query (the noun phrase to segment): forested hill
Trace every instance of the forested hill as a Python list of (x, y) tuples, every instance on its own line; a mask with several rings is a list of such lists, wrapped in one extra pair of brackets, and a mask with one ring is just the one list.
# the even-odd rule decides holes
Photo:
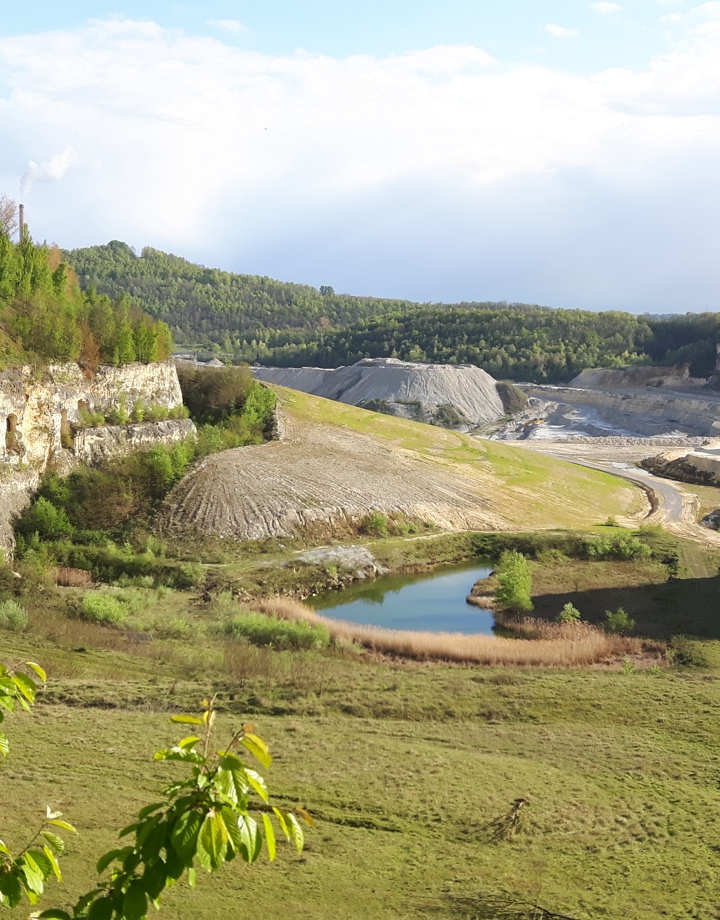
[(165, 321), (172, 327), (177, 341), (185, 343), (217, 343), (230, 353), (235, 352), (244, 340), (265, 341), (268, 330), (307, 330), (345, 326), (361, 318), (409, 309), (414, 305), (407, 301), (338, 295), (329, 287), (316, 288), (253, 275), (237, 274), (205, 267), (149, 247), (138, 256), (125, 242), (113, 241), (108, 244), (63, 252), (64, 256), (73, 267), (83, 287), (92, 286), (113, 298), (126, 294), (154, 316)]
[(693, 375), (708, 376), (714, 370), (716, 342), (720, 342), (720, 314), (690, 314), (666, 319), (613, 312), (598, 313), (507, 303), (415, 304), (408, 301), (339, 295), (327, 286), (320, 288), (206, 268), (148, 247), (139, 256), (125, 243), (114, 241), (106, 245), (68, 251), (63, 255), (76, 271), (84, 288), (93, 287), (114, 299), (127, 294), (139, 306), (171, 327), (178, 344), (198, 346), (234, 360), (291, 366), (311, 365), (329, 367), (353, 363), (363, 357), (397, 357), (405, 360), (476, 364), (500, 379), (566, 382), (586, 367), (660, 363), (690, 363)]
[(319, 332), (302, 340), (297, 335), (279, 333), (269, 339), (270, 358), (259, 355), (261, 362), (281, 365), (333, 367), (350, 364), (364, 357), (394, 357), (410, 361), (475, 364), (499, 379), (566, 382), (587, 367), (615, 367), (633, 364), (690, 364), (692, 375), (704, 377), (713, 374), (716, 357), (715, 343), (720, 342), (720, 314), (689, 315), (665, 320), (654, 320), (616, 311), (599, 313), (577, 310), (532, 308), (470, 309), (461, 306), (453, 309), (422, 308), (357, 323), (344, 330)]

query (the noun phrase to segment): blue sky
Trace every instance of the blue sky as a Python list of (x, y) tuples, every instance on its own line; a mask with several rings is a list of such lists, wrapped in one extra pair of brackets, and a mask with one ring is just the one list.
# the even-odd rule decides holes
[(78, 2), (66, 5), (39, 0), (5, 9), (0, 26), (0, 191), (25, 202), (32, 233), (69, 248), (122, 239), (139, 249), (149, 244), (215, 266), (365, 294), (435, 301), (502, 299), (601, 309), (666, 312), (720, 308), (720, 169), (720, 3), (685, 0), (503, 0), (400, 0), (188, 3)]

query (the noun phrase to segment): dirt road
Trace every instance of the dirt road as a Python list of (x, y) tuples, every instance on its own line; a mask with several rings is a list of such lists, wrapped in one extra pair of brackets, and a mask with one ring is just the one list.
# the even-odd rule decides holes
[(658, 477), (637, 468), (633, 464), (659, 451), (649, 438), (645, 445), (636, 443), (626, 446), (616, 443), (606, 443), (612, 439), (599, 438), (596, 443), (586, 441), (573, 443), (573, 439), (553, 441), (525, 440), (512, 443), (517, 446), (576, 464), (608, 473), (637, 484), (648, 495), (650, 506), (643, 514), (642, 523), (660, 524), (672, 532), (708, 544), (720, 547), (720, 534), (697, 524), (697, 498), (679, 483)]

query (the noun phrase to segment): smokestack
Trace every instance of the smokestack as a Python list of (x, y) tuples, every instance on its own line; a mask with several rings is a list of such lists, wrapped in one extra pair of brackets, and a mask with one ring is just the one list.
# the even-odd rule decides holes
[(19, 242), (23, 242), (24, 238), (25, 231), (24, 204), (19, 204), (19, 223), (18, 228), (19, 238)]

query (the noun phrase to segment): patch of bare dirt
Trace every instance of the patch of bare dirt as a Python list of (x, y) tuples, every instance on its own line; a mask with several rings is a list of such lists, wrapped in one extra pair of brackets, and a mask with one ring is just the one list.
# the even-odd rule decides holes
[(238, 448), (210, 456), (170, 493), (162, 519), (164, 529), (195, 529), (209, 534), (247, 539), (286, 536), (298, 530), (329, 537), (349, 533), (368, 512), (399, 513), (411, 519), (427, 521), (443, 529), (507, 529), (507, 524), (479, 483), (448, 466), (441, 466), (412, 451), (402, 450), (360, 433), (326, 425), (299, 425), (286, 417), (284, 425), (285, 439), (253, 447)]

